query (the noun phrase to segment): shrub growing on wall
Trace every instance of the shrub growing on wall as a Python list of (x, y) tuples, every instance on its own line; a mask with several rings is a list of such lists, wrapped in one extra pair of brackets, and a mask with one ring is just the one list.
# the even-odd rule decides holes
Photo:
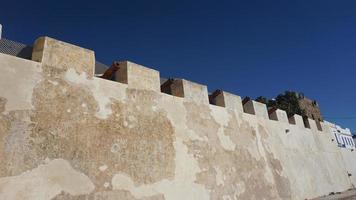
[(298, 97), (297, 97), (295, 92), (287, 91), (283, 94), (281, 94), (276, 97), (276, 104), (277, 108), (281, 109), (286, 111), (289, 118), (295, 114), (298, 114), (302, 116), (306, 115), (304, 110), (300, 108), (298, 101)]
[(268, 100), (266, 97), (260, 96), (256, 98), (256, 101), (262, 103), (266, 104), (268, 108), (277, 108), (283, 110), (285, 110), (289, 118), (295, 114), (298, 114), (302, 116), (306, 115), (304, 110), (300, 108), (298, 101), (298, 98), (295, 92), (287, 91), (277, 96), (276, 99), (272, 100)]
[(266, 97), (260, 96), (256, 98), (255, 101), (266, 104), (267, 105), (268, 105), (268, 101), (269, 101)]

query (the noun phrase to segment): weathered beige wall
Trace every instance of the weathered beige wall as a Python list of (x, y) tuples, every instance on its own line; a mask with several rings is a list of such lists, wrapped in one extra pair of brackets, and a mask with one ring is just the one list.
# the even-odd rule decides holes
[[(207, 87), (184, 80), (180, 82), (183, 88), (184, 97), (175, 97), (157, 91), (158, 72), (130, 63), (126, 84), (90, 77), (91, 69), (83, 68), (85, 60), (77, 66), (79, 61), (69, 59), (61, 66), (52, 66), (51, 62), (39, 63), (0, 54), (0, 199), (25, 199), (36, 200), (57, 199), (91, 199), (96, 200), (109, 199), (165, 199), (170, 200), (193, 199), (304, 199), (327, 194), (332, 191), (344, 191), (352, 186), (346, 168), (355, 170), (354, 152), (350, 152), (347, 168), (341, 152), (331, 140), (331, 136), (327, 131), (321, 132), (314, 128), (306, 130), (298, 119), (296, 125), (291, 125), (284, 120), (280, 121), (269, 120), (261, 106), (256, 101), (251, 104), (258, 107), (255, 115), (243, 113), (240, 97), (224, 92), (225, 107), (215, 106), (208, 103)], [(151, 84), (145, 85), (138, 80), (141, 74)], [(66, 55), (71, 56), (72, 46), (66, 46)], [(74, 55), (78, 55), (83, 49), (74, 46)], [(51, 39), (52, 45), (56, 45), (56, 40)], [(63, 55), (52, 55), (59, 58)]]

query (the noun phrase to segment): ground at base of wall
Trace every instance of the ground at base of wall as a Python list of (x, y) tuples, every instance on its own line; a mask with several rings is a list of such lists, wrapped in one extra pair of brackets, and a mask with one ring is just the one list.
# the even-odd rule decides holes
[(351, 189), (353, 190), (349, 190), (339, 193), (335, 193), (334, 195), (334, 193), (327, 196), (319, 197), (312, 200), (356, 200), (356, 189)]

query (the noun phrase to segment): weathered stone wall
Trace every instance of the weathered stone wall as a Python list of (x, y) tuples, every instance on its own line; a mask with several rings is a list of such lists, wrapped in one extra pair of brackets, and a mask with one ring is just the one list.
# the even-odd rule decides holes
[(60, 200), (69, 199), (111, 200), (158, 199), (176, 200), (185, 199), (305, 199), (327, 194), (332, 191), (342, 191), (352, 187), (356, 180), (348, 178), (347, 171), (355, 168), (355, 152), (348, 152), (351, 164), (345, 165), (344, 157), (333, 142), (327, 128), (322, 132), (317, 130), (315, 122), (310, 119), (311, 129), (305, 129), (299, 116), (295, 116), (295, 125), (289, 124), (284, 112), (279, 110), (271, 114), (272, 120), (268, 119), (268, 114), (263, 105), (253, 101), (245, 105), (256, 114), (244, 114), (240, 97), (225, 92), (219, 97), (218, 106), (209, 104), (207, 87), (184, 80), (175, 82), (180, 85), (178, 97), (159, 92), (159, 72), (128, 62), (123, 62), (126, 68), (117, 75), (123, 83), (92, 77), (94, 54), (90, 51), (45, 37), (39, 44), (46, 44), (44, 48), (38, 47), (34, 58), (44, 57), (40, 63), (0, 54), (0, 199)]
[(320, 121), (323, 121), (323, 118), (321, 114), (319, 106), (316, 103), (316, 102), (310, 99), (304, 97), (299, 99), (298, 98), (298, 103), (301, 109), (303, 109), (305, 111), (305, 115), (312, 119)]

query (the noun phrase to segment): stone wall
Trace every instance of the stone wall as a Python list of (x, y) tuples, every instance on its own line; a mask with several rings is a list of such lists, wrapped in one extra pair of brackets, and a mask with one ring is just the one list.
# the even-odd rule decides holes
[(323, 118), (321, 114), (320, 109), (316, 101), (303, 97), (298, 99), (298, 103), (301, 109), (304, 109), (302, 110), (306, 111), (305, 115), (310, 118), (315, 120), (322, 121), (323, 121)]
[[(112, 200), (117, 199), (130, 200), (165, 199), (169, 200), (194, 199), (305, 199), (351, 188), (356, 180), (348, 176), (347, 172), (355, 169), (355, 152), (342, 152), (337, 147), (328, 129), (318, 130), (314, 120), (310, 120), (310, 129), (304, 127), (300, 116), (294, 116), (294, 124), (290, 124), (284, 111), (277, 110), (269, 115), (263, 104), (252, 101), (242, 106), (240, 97), (223, 91), (217, 98), (216, 105), (209, 104), (207, 86), (185, 80), (175, 81), (173, 96), (159, 91), (159, 72), (127, 61), (121, 62), (125, 67), (119, 72), (117, 82), (93, 77), (94, 52), (46, 37), (36, 41), (34, 57), (37, 62), (0, 54), (0, 199), (60, 200), (69, 199)], [(251, 114), (242, 112), (247, 109)]]

